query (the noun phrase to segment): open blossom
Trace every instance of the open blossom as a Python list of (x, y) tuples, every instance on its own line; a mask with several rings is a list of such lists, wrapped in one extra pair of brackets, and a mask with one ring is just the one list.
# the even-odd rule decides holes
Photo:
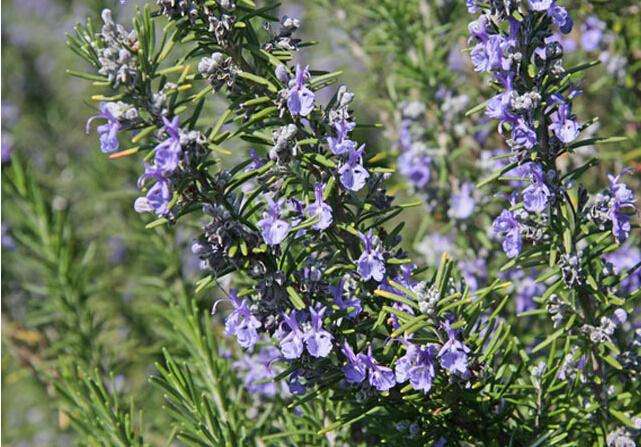
[(274, 362), (281, 358), (280, 352), (273, 346), (262, 347), (256, 355), (245, 355), (233, 364), (234, 368), (241, 372), (243, 383), (248, 392), (267, 397), (274, 397), (278, 391), (278, 386), (273, 380), (280, 371), (274, 367)]
[(322, 328), (322, 319), (327, 307), (322, 307), (317, 311), (311, 307), (309, 310), (311, 318), (311, 327), (305, 332), (304, 337), (308, 352), (314, 357), (326, 357), (332, 349), (332, 342), (333, 336), (327, 331)]
[(289, 88), (287, 94), (287, 105), (290, 112), (293, 116), (298, 115), (305, 117), (313, 110), (315, 97), (314, 93), (304, 84), (310, 78), (308, 67), (303, 68), (298, 64), (297, 64), (294, 78), (289, 81)]
[(362, 155), (364, 151), (364, 144), (358, 149), (350, 149), (348, 159), (338, 170), (340, 177), (341, 184), (347, 189), (353, 191), (359, 191), (364, 187), (369, 174), (362, 164)]
[(172, 198), (172, 194), (169, 181), (158, 168), (153, 165), (145, 164), (145, 173), (138, 179), (138, 186), (143, 187), (146, 181), (150, 179), (155, 180), (155, 183), (150, 187), (145, 196), (137, 199), (134, 204), (135, 211), (139, 213), (152, 212), (159, 216), (165, 216), (169, 211), (169, 204)]
[(512, 139), (514, 146), (519, 147), (523, 147), (529, 149), (533, 148), (537, 143), (537, 137), (536, 133), (528, 123), (524, 119), (519, 119), (515, 126), (512, 130)]
[(305, 213), (309, 218), (316, 217), (320, 220), (311, 227), (317, 230), (323, 230), (327, 228), (331, 225), (333, 219), (332, 214), (332, 208), (323, 200), (323, 195), (324, 183), (319, 183), (315, 185), (315, 202), (307, 206)]
[(618, 243), (622, 243), (628, 238), (631, 230), (630, 218), (630, 214), (636, 210), (634, 192), (626, 185), (619, 181), (621, 176), (615, 176), (609, 175), (610, 185), (609, 192), (611, 197), (608, 215), (612, 223), (612, 231)]
[(395, 367), (395, 378), (398, 383), (402, 383), (408, 380), (414, 389), (427, 393), (431, 389), (435, 375), (435, 360), (438, 349), (437, 345), (431, 344), (421, 347), (408, 343), (406, 347), (406, 354), (397, 360)]
[(290, 228), (290, 224), (280, 218), (281, 208), (283, 201), (282, 199), (275, 203), (270, 197), (266, 196), (267, 204), (268, 202), (267, 209), (263, 214), (263, 218), (257, 222), (261, 232), (261, 234), (266, 244), (273, 246), (280, 244), (285, 238), (289, 232)]
[(361, 383), (367, 378), (370, 385), (380, 391), (386, 391), (394, 387), (396, 383), (394, 372), (391, 368), (379, 364), (373, 356), (371, 346), (368, 347), (367, 354), (362, 353), (356, 354), (345, 340), (342, 350), (341, 351), (347, 359), (347, 364), (342, 367), (347, 383), (357, 384)]
[(602, 42), (606, 25), (605, 23), (594, 16), (588, 16), (581, 27), (581, 37), (580, 39), (581, 45), (585, 51), (590, 52), (598, 50)]
[(547, 206), (551, 193), (548, 187), (545, 183), (543, 168), (540, 164), (532, 162), (528, 164), (531, 183), (523, 192), (523, 200), (524, 206), (527, 211), (538, 213), (542, 212)]
[(175, 116), (170, 122), (166, 117), (162, 117), (165, 132), (168, 134), (168, 138), (157, 145), (155, 149), (155, 156), (154, 161), (156, 166), (166, 175), (167, 175), (175, 171), (178, 166), (181, 150), (179, 117)]
[[(612, 269), (615, 274), (622, 274), (638, 265), (641, 261), (641, 248), (633, 246), (628, 243), (617, 250), (604, 256), (605, 260), (610, 264)], [(635, 291), (641, 287), (641, 266), (630, 272), (630, 275), (623, 279), (618, 286), (620, 291), (624, 294), (629, 294)]]
[(521, 226), (513, 212), (508, 210), (503, 210), (499, 216), (493, 221), (492, 228), (493, 232), (503, 239), (502, 244), (503, 249), (507, 256), (511, 258), (516, 257), (520, 252), (522, 248), (522, 237), (520, 231)]
[(449, 322), (444, 322), (443, 324), (448, 336), (448, 341), (443, 345), (438, 353), (438, 355), (442, 367), (451, 373), (460, 375), (461, 377), (465, 377), (469, 374), (468, 367), (468, 356), (470, 349), (458, 339), (457, 331), (451, 328)]
[(251, 349), (255, 345), (258, 340), (258, 336), (257, 329), (262, 326), (261, 322), (252, 314), (249, 308), (249, 300), (238, 298), (236, 290), (230, 290), (230, 300), (234, 308), (225, 320), (225, 333), (229, 336), (235, 336), (240, 346), (247, 349)]
[(561, 96), (556, 98), (558, 105), (557, 111), (551, 115), (551, 123), (548, 128), (553, 131), (556, 137), (562, 142), (566, 144), (570, 143), (578, 137), (580, 128), (578, 122), (571, 118), (570, 106)]
[(298, 358), (302, 355), (304, 347), (304, 335), (300, 328), (297, 318), (297, 312), (293, 309), (290, 314), (283, 314), (283, 321), (290, 331), (286, 332), (281, 332), (279, 335), (285, 334), (280, 339), (279, 345), (284, 358), (289, 359), (294, 359)]
[(100, 113), (87, 121), (86, 130), (89, 133), (91, 122), (96, 119), (105, 119), (106, 123), (98, 126), (97, 131), (100, 139), (101, 151), (104, 153), (110, 153), (119, 149), (119, 142), (117, 136), (122, 127), (120, 121), (116, 116), (116, 109), (119, 104), (112, 102), (104, 102), (100, 104)]
[(385, 273), (385, 264), (383, 254), (380, 249), (378, 242), (378, 238), (374, 236), (371, 230), (370, 230), (367, 235), (360, 235), (365, 247), (364, 250), (357, 262), (357, 270), (360, 276), (365, 280), (373, 279), (378, 282), (382, 281)]
[(330, 149), (333, 154), (338, 155), (349, 153), (356, 148), (356, 144), (353, 140), (349, 139), (348, 134), (355, 128), (355, 123), (342, 117), (333, 123), (334, 131), (335, 129), (336, 136), (328, 136), (327, 141)]
[(348, 383), (355, 384), (360, 384), (366, 379), (367, 373), (367, 364), (365, 359), (365, 355), (361, 353), (355, 354), (350, 345), (345, 341), (341, 351), (347, 359), (347, 364), (341, 368)]
[(416, 189), (421, 189), (425, 187), (429, 181), (431, 176), (430, 170), (431, 162), (431, 158), (419, 147), (413, 147), (401, 154), (398, 158), (397, 162), (399, 173), (405, 177)]

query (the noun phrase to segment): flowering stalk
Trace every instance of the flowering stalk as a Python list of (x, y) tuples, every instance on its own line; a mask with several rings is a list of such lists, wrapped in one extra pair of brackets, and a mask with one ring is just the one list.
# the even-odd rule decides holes
[[(618, 291), (609, 285), (621, 281), (606, 267), (602, 254), (613, 250), (631, 236), (631, 217), (636, 211), (635, 195), (622, 181), (622, 176), (610, 176), (610, 187), (592, 198), (578, 180), (599, 160), (594, 159), (566, 173), (558, 167), (558, 159), (585, 145), (621, 141), (617, 138), (580, 140), (580, 133), (586, 128), (572, 112), (572, 100), (581, 93), (574, 84), (574, 75), (593, 64), (566, 69), (562, 64), (563, 49), (556, 31), (569, 34), (573, 25), (570, 14), (554, 0), (529, 0), (527, 6), (514, 3), (467, 1), (469, 12), (481, 14), (470, 26), (470, 55), (476, 71), (490, 73), (499, 93), (486, 101), (485, 114), (499, 121), (498, 130), (510, 149), (510, 163), (489, 180), (497, 180), (514, 175), (521, 179), (518, 191), (509, 191), (510, 206), (502, 211), (493, 223), (493, 229), (510, 261), (503, 267), (533, 266), (544, 270), (536, 281), (549, 284), (543, 295), (556, 328), (560, 329), (533, 349), (539, 351), (555, 340), (565, 340), (566, 346), (574, 345), (570, 361), (582, 360), (575, 368), (592, 370), (584, 377), (593, 393), (584, 397), (595, 406), (585, 410), (588, 417), (596, 418), (604, 427), (623, 422), (635, 430), (639, 424), (621, 416), (625, 410), (611, 407), (611, 396), (632, 386), (630, 367), (616, 360), (620, 353), (634, 346), (635, 335), (624, 327), (628, 312), (637, 306), (638, 292), (625, 301), (615, 295)], [(592, 435), (584, 434), (586, 440), (599, 438), (611, 445), (618, 445), (604, 429), (596, 428)], [(638, 275), (638, 265), (628, 270), (624, 275)], [(621, 333), (616, 344), (613, 337), (618, 326)], [(541, 377), (544, 371), (538, 369), (534, 376)]]

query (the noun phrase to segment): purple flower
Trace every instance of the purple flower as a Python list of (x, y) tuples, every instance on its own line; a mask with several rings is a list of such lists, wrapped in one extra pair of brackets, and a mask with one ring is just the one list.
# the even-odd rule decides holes
[(326, 307), (322, 307), (317, 311), (310, 307), (311, 325), (304, 335), (304, 339), (306, 343), (308, 352), (315, 358), (326, 357), (332, 349), (332, 342), (333, 336), (327, 331), (322, 328), (322, 318), (326, 310)]
[(261, 234), (266, 244), (273, 246), (280, 244), (285, 238), (289, 232), (290, 228), (290, 224), (280, 218), (280, 209), (284, 200), (282, 199), (275, 203), (270, 197), (266, 196), (267, 204), (267, 209), (263, 214), (263, 218), (257, 222), (258, 225), (261, 230)]
[(474, 186), (471, 182), (465, 182), (461, 187), (459, 192), (451, 196), (450, 208), (447, 214), (452, 218), (464, 220), (471, 216), (475, 207), (475, 200), (473, 196)]
[(243, 376), (243, 383), (248, 392), (264, 396), (270, 398), (275, 396), (277, 392), (277, 385), (273, 380), (279, 372), (273, 368), (272, 364), (281, 357), (279, 350), (272, 346), (261, 348), (257, 355), (245, 355), (239, 360), (232, 365), (239, 370)]
[(362, 383), (367, 377), (370, 385), (380, 391), (386, 391), (392, 388), (396, 384), (394, 373), (390, 368), (381, 365), (373, 358), (371, 346), (369, 346), (367, 354), (360, 353), (356, 355), (346, 340), (341, 351), (347, 358), (347, 364), (341, 368), (346, 377), (347, 383), (357, 384)]
[(430, 172), (431, 158), (418, 148), (413, 148), (401, 154), (398, 158), (397, 162), (399, 173), (405, 177), (416, 189), (421, 189), (425, 187), (429, 181), (431, 176)]
[(356, 143), (348, 138), (348, 133), (352, 131), (355, 126), (355, 123), (349, 121), (344, 118), (342, 118), (333, 123), (336, 134), (336, 137), (330, 136), (327, 139), (330, 150), (333, 154), (338, 155), (352, 152), (356, 147)]
[(483, 41), (475, 45), (472, 49), (470, 53), (472, 63), (475, 71), (480, 72), (484, 72), (490, 70), (491, 66), (490, 63), (490, 59), (488, 54), (486, 45)]
[(476, 3), (476, 0), (466, 0), (466, 5), (467, 9), (470, 14), (474, 14), (478, 12), (480, 10), (479, 9)]
[(468, 366), (468, 354), (470, 350), (467, 346), (457, 339), (457, 331), (451, 328), (449, 322), (444, 322), (443, 326), (447, 333), (448, 337), (448, 341), (443, 345), (438, 353), (438, 355), (442, 367), (453, 374), (457, 374), (464, 378), (465, 378), (469, 375)]
[(335, 304), (342, 310), (346, 310), (352, 308), (348, 315), (350, 318), (354, 318), (359, 315), (362, 310), (361, 303), (359, 299), (355, 297), (351, 297), (347, 299), (343, 298), (345, 291), (344, 284), (345, 286), (345, 278), (341, 278), (337, 286), (331, 285), (328, 286), (329, 293), (332, 295)]
[(433, 344), (429, 344), (421, 348), (408, 343), (406, 347), (407, 350), (405, 356), (401, 357), (396, 363), (395, 370), (395, 376), (397, 383), (402, 383), (409, 380), (412, 387), (416, 390), (422, 391), (426, 393), (430, 391), (435, 375), (435, 367), (434, 362), (437, 351), (437, 346)]
[(560, 141), (567, 144), (575, 140), (579, 134), (579, 125), (576, 120), (571, 119), (570, 110), (570, 105), (560, 97), (556, 99), (559, 104), (556, 112), (551, 115), (551, 123), (549, 127)]
[(609, 192), (611, 197), (608, 215), (612, 223), (612, 231), (618, 243), (623, 243), (629, 236), (631, 230), (630, 217), (628, 213), (636, 211), (634, 192), (622, 182), (618, 182), (621, 176), (615, 176), (609, 175), (610, 185)]
[(558, 26), (560, 30), (563, 34), (567, 34), (571, 32), (573, 25), (573, 21), (571, 17), (565, 8), (558, 5), (554, 5), (548, 10), (548, 14), (552, 19), (553, 23)]
[(518, 119), (510, 110), (510, 94), (506, 92), (504, 93), (498, 94), (489, 99), (486, 106), (485, 114), (490, 118), (497, 119), (502, 124), (506, 122), (516, 123)]
[(308, 88), (305, 85), (306, 80), (310, 78), (308, 67), (303, 68), (297, 63), (296, 68), (295, 78), (289, 81), (289, 89), (287, 93), (287, 105), (292, 116), (299, 115), (305, 117), (313, 110), (315, 97), (314, 93)]
[[(152, 212), (159, 216), (165, 216), (169, 211), (169, 203), (172, 197), (172, 194), (169, 185), (169, 181), (163, 177), (156, 177), (156, 182), (148, 191), (145, 197), (141, 197), (136, 200), (134, 204), (135, 211), (139, 213), (148, 212)], [(146, 173), (143, 177), (147, 175)]]
[(178, 166), (181, 150), (179, 117), (175, 116), (170, 122), (166, 117), (162, 117), (165, 132), (169, 135), (167, 139), (158, 144), (155, 149), (155, 156), (154, 160), (157, 167), (163, 174), (167, 175), (173, 172)]
[(516, 312), (519, 313), (535, 308), (535, 304), (533, 298), (540, 296), (546, 291), (545, 285), (536, 281), (535, 277), (531, 276), (527, 276), (523, 277), (523, 271), (519, 271), (520, 275), (515, 278), (515, 289), (516, 297), (515, 295)]
[(341, 351), (347, 359), (347, 364), (341, 368), (348, 383), (355, 384), (359, 384), (363, 382), (367, 375), (367, 365), (365, 355), (361, 353), (356, 355), (346, 340)]
[(119, 149), (119, 142), (116, 134), (121, 130), (121, 126), (120, 122), (115, 115), (115, 109), (118, 105), (112, 102), (108, 103), (102, 102), (100, 105), (100, 113), (97, 115), (90, 118), (86, 124), (86, 132), (89, 133), (92, 121), (96, 119), (104, 119), (108, 122), (97, 127), (97, 131), (99, 135), (101, 150), (104, 153), (110, 153)]
[(551, 194), (549, 189), (545, 183), (543, 169), (540, 164), (532, 162), (528, 164), (529, 172), (532, 184), (523, 191), (523, 198), (524, 206), (527, 211), (538, 213), (542, 212), (546, 207)]
[(524, 147), (530, 149), (536, 145), (537, 141), (537, 137), (536, 133), (526, 121), (520, 118), (512, 130), (512, 139), (516, 147)]
[(364, 144), (358, 149), (350, 149), (348, 159), (338, 170), (340, 177), (341, 184), (347, 189), (354, 191), (358, 191), (363, 188), (369, 175), (369, 174), (362, 164), (362, 155), (364, 151)]
[(279, 345), (283, 356), (287, 359), (294, 359), (298, 358), (302, 355), (304, 347), (303, 343), (304, 339), (304, 335), (299, 326), (297, 319), (297, 313), (293, 309), (289, 315), (283, 313), (283, 320), (290, 330), (285, 336), (280, 339)]
[(503, 239), (502, 244), (503, 249), (507, 256), (511, 258), (516, 257), (520, 252), (522, 248), (522, 237), (520, 231), (521, 226), (514, 213), (508, 210), (503, 210), (499, 216), (494, 221), (492, 225), (492, 231)]
[[(237, 291), (233, 288), (230, 292), (229, 298), (234, 308), (225, 320), (225, 334), (229, 336), (235, 335), (240, 346), (246, 349), (251, 349), (258, 340), (258, 336), (257, 329), (262, 326), (261, 322), (252, 314), (249, 308), (249, 303), (248, 299), (240, 300), (237, 295)], [(215, 306), (211, 313), (215, 312)]]
[[(611, 264), (614, 273), (620, 275), (638, 265), (641, 261), (641, 248), (633, 246), (628, 243), (617, 250), (604, 256), (604, 259)], [(635, 270), (630, 272), (628, 276), (619, 283), (620, 293), (629, 294), (635, 291), (641, 287), (641, 266)]]
[(606, 25), (605, 23), (594, 16), (589, 16), (581, 26), (581, 36), (580, 41), (582, 46), (585, 51), (590, 52), (596, 51), (599, 47), (602, 41), (604, 32)]
[(319, 230), (323, 230), (327, 228), (331, 225), (333, 219), (332, 214), (332, 208), (324, 202), (323, 195), (324, 183), (317, 183), (315, 186), (315, 202), (307, 206), (306, 211), (306, 215), (311, 218), (316, 216), (319, 220), (318, 223), (314, 224), (312, 228)]
[(363, 360), (367, 366), (368, 374), (368, 378), (370, 385), (377, 389), (379, 391), (386, 391), (395, 386), (395, 375), (392, 369), (381, 365), (376, 361), (372, 355), (372, 350), (370, 345), (367, 353), (363, 358)]
[(357, 270), (360, 276), (366, 281), (372, 279), (378, 282), (382, 282), (385, 272), (385, 264), (383, 254), (378, 245), (378, 238), (373, 235), (372, 230), (370, 230), (367, 235), (359, 235), (365, 246), (364, 250), (357, 262)]

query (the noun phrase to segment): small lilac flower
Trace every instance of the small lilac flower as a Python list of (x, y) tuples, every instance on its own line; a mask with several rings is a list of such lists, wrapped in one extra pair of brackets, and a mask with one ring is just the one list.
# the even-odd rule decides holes
[(567, 144), (575, 140), (579, 134), (579, 123), (575, 120), (571, 119), (570, 110), (570, 105), (561, 98), (556, 101), (560, 101), (556, 112), (551, 115), (551, 123), (548, 128), (553, 131), (556, 137), (563, 143)]
[(179, 159), (181, 151), (179, 117), (175, 116), (170, 122), (166, 117), (162, 117), (165, 132), (169, 135), (167, 139), (157, 145), (155, 149), (155, 165), (166, 175), (172, 173), (178, 167)]
[(287, 95), (287, 105), (292, 116), (299, 115), (305, 117), (313, 110), (315, 97), (314, 93), (309, 88), (305, 86), (305, 82), (310, 78), (308, 67), (302, 68), (298, 63), (297, 65), (294, 79), (289, 81), (289, 89)]
[(469, 375), (468, 366), (468, 354), (471, 350), (457, 339), (457, 331), (451, 328), (449, 322), (444, 322), (443, 326), (447, 333), (448, 337), (448, 341), (443, 345), (438, 353), (438, 355), (442, 367), (451, 373), (460, 375), (462, 377)]
[(543, 170), (540, 164), (532, 162), (528, 164), (532, 184), (523, 191), (523, 198), (524, 206), (527, 211), (538, 213), (542, 212), (546, 207), (551, 193), (545, 182)]
[(352, 308), (353, 310), (349, 312), (348, 316), (351, 318), (354, 318), (359, 315), (362, 310), (362, 306), (360, 300), (355, 297), (351, 297), (347, 299), (343, 298), (345, 291), (344, 287), (345, 285), (345, 278), (343, 277), (336, 286), (332, 285), (328, 286), (329, 293), (332, 295), (334, 302), (341, 310), (346, 310)]
[(636, 210), (635, 203), (635, 197), (633, 191), (623, 183), (619, 182), (620, 176), (615, 176), (609, 175), (610, 185), (609, 192), (611, 196), (610, 205), (608, 216), (612, 223), (612, 231), (618, 243), (623, 243), (629, 236), (631, 230), (630, 217), (628, 213)]
[(100, 113), (97, 115), (90, 118), (86, 124), (86, 132), (89, 133), (92, 121), (96, 119), (104, 119), (108, 122), (97, 127), (97, 131), (99, 135), (101, 150), (104, 153), (111, 153), (119, 149), (119, 142), (116, 134), (121, 130), (121, 126), (120, 121), (114, 116), (114, 109), (118, 105), (115, 103), (110, 103), (102, 102), (100, 105)]
[[(641, 248), (633, 246), (628, 243), (617, 250), (604, 256), (605, 260), (610, 264), (614, 273), (620, 275), (637, 266), (641, 261)], [(627, 296), (641, 287), (641, 267), (638, 267), (619, 283), (619, 292)]]
[(470, 14), (474, 14), (478, 12), (479, 12), (479, 8), (476, 3), (476, 0), (466, 0), (466, 5), (467, 9)]
[(358, 149), (349, 151), (348, 161), (341, 166), (338, 171), (341, 183), (344, 187), (352, 191), (358, 191), (363, 188), (369, 175), (369, 174), (362, 164), (362, 155), (364, 151), (364, 144)]
[(429, 344), (417, 350), (415, 363), (413, 365), (408, 371), (408, 376), (411, 386), (416, 390), (428, 393), (432, 386), (435, 375), (435, 367), (434, 362), (438, 349), (437, 345)]
[(304, 335), (300, 328), (297, 319), (297, 313), (293, 309), (289, 315), (283, 313), (283, 321), (289, 328), (289, 332), (280, 340), (279, 344), (281, 351), (286, 359), (297, 359), (302, 355), (304, 347), (303, 340), (304, 342)]
[(385, 264), (383, 255), (378, 244), (378, 238), (373, 235), (372, 230), (370, 230), (367, 235), (359, 235), (365, 246), (364, 250), (357, 262), (357, 270), (360, 276), (366, 281), (372, 279), (378, 282), (382, 282), (385, 272)]
[(316, 217), (320, 220), (311, 227), (317, 230), (323, 230), (327, 228), (331, 225), (333, 219), (332, 214), (332, 209), (328, 204), (324, 202), (323, 195), (324, 183), (317, 183), (315, 186), (315, 202), (307, 206), (305, 213), (309, 218)]
[(356, 143), (348, 138), (348, 133), (352, 131), (356, 124), (343, 118), (342, 118), (334, 122), (333, 126), (335, 130), (336, 136), (328, 136), (327, 141), (330, 149), (333, 154), (338, 155), (349, 153), (356, 148)]
[(503, 210), (499, 216), (494, 221), (492, 225), (492, 231), (496, 234), (503, 238), (502, 245), (504, 251), (508, 257), (512, 258), (517, 256), (520, 252), (522, 248), (522, 237), (520, 233), (520, 228), (521, 226), (514, 213), (508, 210)]
[(135, 200), (134, 207), (135, 211), (139, 213), (150, 212), (154, 212), (158, 217), (165, 216), (169, 211), (169, 202), (171, 201), (172, 195), (168, 180), (162, 177), (158, 177), (156, 182), (148, 191), (145, 197), (141, 197)]
[(490, 58), (487, 51), (487, 47), (485, 43), (481, 42), (476, 44), (472, 49), (470, 53), (472, 63), (475, 71), (479, 72), (483, 72), (487, 71), (491, 69), (491, 63)]
[(450, 207), (448, 215), (453, 218), (463, 220), (469, 218), (474, 211), (475, 205), (475, 200), (473, 196), (474, 186), (471, 182), (465, 182), (461, 187), (459, 192), (454, 194), (451, 196)]
[(399, 173), (405, 177), (415, 188), (419, 190), (425, 187), (429, 181), (431, 176), (430, 170), (431, 162), (431, 158), (422, 151), (418, 149), (411, 149), (399, 155), (397, 162)]
[(314, 357), (327, 357), (332, 348), (332, 342), (333, 336), (327, 331), (322, 328), (322, 319), (327, 307), (322, 307), (317, 311), (310, 307), (311, 322), (311, 326), (308, 331), (305, 332), (304, 339), (306, 343), (308, 352)]
[(594, 16), (589, 16), (581, 26), (581, 36), (580, 41), (582, 46), (585, 51), (590, 52), (596, 51), (601, 44), (606, 24)]
[(234, 368), (240, 370), (244, 386), (248, 392), (270, 398), (275, 396), (277, 392), (277, 385), (273, 380), (279, 372), (273, 368), (272, 364), (281, 357), (277, 348), (270, 346), (268, 347), (262, 347), (259, 351), (257, 355), (245, 355), (233, 364)]
[(392, 369), (381, 365), (376, 361), (372, 355), (372, 350), (370, 345), (367, 353), (364, 357), (363, 360), (367, 366), (368, 374), (368, 378), (370, 385), (377, 389), (379, 391), (387, 391), (396, 385), (395, 375)]
[[(564, 7), (555, 4), (548, 10), (548, 14), (552, 19), (553, 23), (559, 27), (560, 31), (564, 34), (570, 33), (573, 27), (573, 20)], [(564, 49), (568, 49), (564, 47)]]
[(348, 383), (355, 384), (359, 384), (363, 382), (367, 375), (367, 365), (365, 355), (361, 353), (356, 355), (346, 340), (341, 351), (347, 359), (347, 364), (341, 368)]
[(266, 196), (267, 204), (267, 209), (263, 214), (263, 218), (257, 222), (258, 225), (261, 230), (261, 234), (266, 244), (273, 246), (280, 244), (288, 234), (290, 229), (290, 224), (280, 218), (280, 211), (283, 201), (282, 199), (275, 203), (270, 197)]
[(512, 123), (517, 122), (517, 118), (510, 110), (510, 96), (507, 92), (505, 93), (497, 94), (488, 100), (486, 107), (485, 113), (489, 118), (496, 119), (502, 124), (508, 122)]
[(536, 133), (526, 121), (520, 118), (512, 130), (512, 139), (516, 147), (524, 147), (530, 149), (537, 144), (537, 137)]
[[(229, 299), (234, 307), (233, 311), (229, 314), (225, 320), (225, 333), (229, 336), (235, 335), (240, 346), (246, 349), (250, 349), (255, 345), (258, 340), (258, 336), (257, 329), (262, 326), (261, 322), (252, 314), (249, 308), (249, 300), (238, 298), (236, 290), (232, 289), (230, 292)], [(215, 303), (212, 313), (215, 313)]]

